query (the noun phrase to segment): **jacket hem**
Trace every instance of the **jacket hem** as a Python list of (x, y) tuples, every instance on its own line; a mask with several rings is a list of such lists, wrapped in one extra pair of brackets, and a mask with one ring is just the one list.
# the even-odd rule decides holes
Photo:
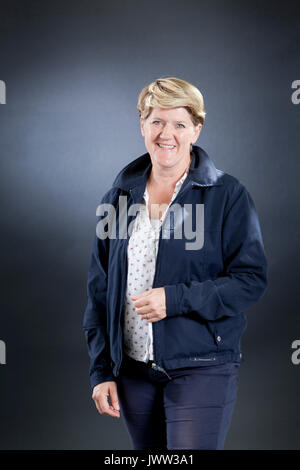
[(213, 353), (209, 355), (189, 356), (184, 358), (164, 359), (161, 360), (162, 366), (170, 370), (179, 368), (190, 367), (199, 367), (211, 365), (218, 365), (223, 363), (234, 362), (245, 362), (242, 353), (238, 352), (234, 353), (229, 351), (230, 352), (218, 353)]

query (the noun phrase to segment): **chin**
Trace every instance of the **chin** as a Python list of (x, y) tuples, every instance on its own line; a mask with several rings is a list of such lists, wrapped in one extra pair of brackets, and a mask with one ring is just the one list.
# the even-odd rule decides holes
[(170, 157), (154, 157), (154, 160), (158, 165), (166, 167), (170, 167), (174, 165), (176, 162), (176, 160), (174, 158)]
[(153, 160), (158, 164), (162, 166), (171, 167), (175, 165), (173, 164), (177, 164), (179, 163), (181, 159), (178, 155), (174, 153), (173, 155), (166, 155), (154, 153)]

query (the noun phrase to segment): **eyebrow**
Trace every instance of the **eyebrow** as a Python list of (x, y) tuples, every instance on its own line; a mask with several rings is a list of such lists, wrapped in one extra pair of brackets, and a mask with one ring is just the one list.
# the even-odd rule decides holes
[[(183, 123), (187, 124), (188, 123), (184, 120), (180, 120), (176, 121), (173, 121), (179, 123)], [(165, 120), (159, 117), (156, 117), (156, 116), (151, 119), (157, 119), (163, 121)]]

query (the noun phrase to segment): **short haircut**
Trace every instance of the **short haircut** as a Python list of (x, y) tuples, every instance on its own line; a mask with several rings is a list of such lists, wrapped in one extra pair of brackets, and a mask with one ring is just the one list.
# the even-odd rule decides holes
[(156, 107), (168, 109), (178, 107), (185, 107), (191, 116), (191, 119), (194, 125), (203, 124), (206, 116), (203, 97), (199, 89), (185, 80), (174, 77), (168, 77), (166, 78), (158, 78), (143, 89), (139, 95), (137, 107), (139, 114), (144, 120), (148, 118), (154, 107)]

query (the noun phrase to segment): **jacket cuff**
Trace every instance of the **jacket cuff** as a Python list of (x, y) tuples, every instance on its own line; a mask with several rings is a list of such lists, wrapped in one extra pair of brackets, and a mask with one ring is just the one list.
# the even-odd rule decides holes
[(166, 313), (167, 317), (171, 317), (173, 316), (180, 315), (179, 302), (178, 303), (177, 292), (177, 286), (175, 285), (166, 285), (168, 286), (164, 286), (166, 299)]
[(108, 370), (100, 369), (96, 369), (90, 376), (90, 382), (92, 390), (96, 385), (97, 385), (103, 382), (110, 381), (116, 381), (116, 377), (113, 375), (112, 371)]

